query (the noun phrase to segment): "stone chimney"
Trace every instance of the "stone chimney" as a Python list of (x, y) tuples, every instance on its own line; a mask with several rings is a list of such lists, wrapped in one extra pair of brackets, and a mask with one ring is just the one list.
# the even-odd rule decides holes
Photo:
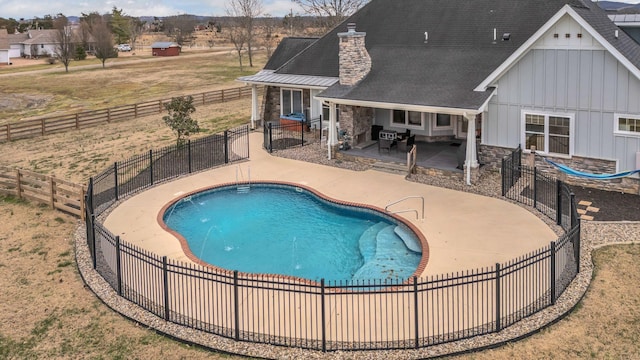
[(364, 78), (369, 72), (371, 68), (371, 59), (365, 47), (365, 32), (356, 32), (356, 23), (347, 23), (347, 32), (338, 33), (339, 41), (339, 80), (340, 84), (350, 86), (354, 85)]

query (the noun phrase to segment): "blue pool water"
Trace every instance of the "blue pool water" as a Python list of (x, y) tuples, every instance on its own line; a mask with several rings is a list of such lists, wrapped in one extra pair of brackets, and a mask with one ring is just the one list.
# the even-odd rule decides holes
[[(307, 190), (292, 186), (269, 184), (252, 184), (249, 192), (242, 193), (234, 186), (213, 189), (189, 196), (178, 201), (165, 211), (163, 219), (167, 226), (181, 234), (186, 240), (192, 253), (203, 261), (225, 269), (245, 272), (289, 275), (314, 280), (351, 280), (406, 279), (416, 270), (421, 258), (420, 249), (415, 247), (420, 241), (404, 224), (397, 223), (393, 218), (369, 209), (336, 204), (320, 198)], [(410, 250), (406, 245), (407, 241), (412, 242), (415, 251)]]

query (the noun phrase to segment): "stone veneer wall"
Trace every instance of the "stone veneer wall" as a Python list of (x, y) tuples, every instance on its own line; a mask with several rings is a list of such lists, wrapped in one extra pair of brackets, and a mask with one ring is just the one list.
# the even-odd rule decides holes
[[(608, 180), (597, 180), (568, 175), (546, 162), (540, 157), (535, 157), (535, 165), (537, 169), (552, 176), (562, 180), (571, 185), (593, 188), (610, 191), (616, 191), (634, 194), (640, 194), (640, 179), (631, 177)], [(575, 156), (570, 159), (554, 158), (552, 161), (566, 165), (577, 170), (589, 173), (616, 173), (616, 162), (611, 160), (606, 160)], [(497, 169), (501, 169), (501, 159), (510, 154), (514, 149), (494, 146), (480, 145), (479, 151), (482, 162), (487, 167)], [(522, 164), (531, 165), (530, 154), (523, 154), (522, 160)]]
[(349, 31), (342, 33), (338, 33), (339, 41), (339, 78), (340, 84), (350, 86), (354, 85), (366, 76), (369, 72), (371, 68), (371, 59), (365, 47), (365, 40), (366, 32), (355, 32), (355, 24), (348, 24)]
[[(358, 143), (371, 140), (371, 128), (373, 124), (373, 108), (341, 105), (339, 106), (340, 112), (340, 129), (346, 131), (346, 133), (352, 137), (352, 145), (357, 145)], [(364, 134), (364, 136), (359, 142), (355, 142), (360, 134)]]
[(280, 110), (280, 87), (267, 86), (264, 93), (262, 111), (261, 118), (265, 124), (267, 121), (273, 121), (279, 118)]
[[(280, 87), (267, 86), (264, 93), (262, 111), (261, 118), (266, 122), (279, 120), (281, 110), (280, 101)], [(310, 89), (302, 89), (303, 103), (303, 110), (304, 110), (310, 107)]]
[(501, 162), (504, 157), (511, 154), (515, 150), (512, 148), (501, 147), (495, 146), (491, 146), (480, 144), (478, 144), (478, 162), (483, 165), (487, 168), (495, 170), (501, 170)]

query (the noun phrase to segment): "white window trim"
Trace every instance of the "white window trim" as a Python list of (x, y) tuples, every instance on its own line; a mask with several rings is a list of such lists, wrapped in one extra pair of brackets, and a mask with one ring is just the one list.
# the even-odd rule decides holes
[[(450, 124), (447, 126), (438, 126), (437, 123), (437, 117), (438, 113), (433, 113), (433, 129), (436, 130), (451, 130), (455, 127), (453, 125), (454, 121), (454, 117), (455, 115), (448, 114), (450, 117)], [(441, 114), (446, 114), (444, 113), (440, 113)]]
[(548, 127), (549, 117), (564, 117), (570, 119), (569, 130), (569, 154), (553, 153), (549, 153), (544, 149), (536, 149), (536, 151), (547, 155), (562, 158), (570, 158), (574, 155), (575, 133), (575, 113), (565, 113), (549, 112), (534, 110), (529, 110), (521, 109), (521, 126), (520, 137), (521, 135), (520, 143), (524, 153), (530, 153), (530, 149), (525, 149), (526, 141), (526, 114), (544, 116), (545, 120), (544, 128), (545, 142), (545, 146), (549, 146), (549, 134)]
[[(405, 112), (405, 123), (401, 124), (393, 122), (393, 112), (396, 110), (402, 110), (400, 109), (390, 109), (389, 112), (389, 125), (392, 127), (396, 127), (400, 128), (420, 130), (424, 129), (425, 123), (425, 113), (421, 111), (421, 123), (418, 127), (418, 125), (412, 125), (408, 123), (408, 114), (409, 110), (404, 110)], [(411, 111), (414, 112), (418, 112), (416, 111)]]
[[(286, 115), (283, 111), (283, 105), (282, 107), (283, 101), (283, 91), (287, 90), (288, 91), (299, 91), (301, 94), (300, 101), (301, 99), (301, 108), (304, 109), (304, 93), (303, 89), (291, 88), (280, 88), (280, 115)], [(293, 96), (292, 95), (291, 100), (293, 100)]]
[(621, 114), (615, 113), (614, 116), (614, 125), (613, 123), (614, 128), (613, 132), (615, 136), (636, 137), (640, 137), (640, 132), (635, 132), (619, 130), (619, 118), (625, 118), (636, 119), (640, 120), (640, 115)]

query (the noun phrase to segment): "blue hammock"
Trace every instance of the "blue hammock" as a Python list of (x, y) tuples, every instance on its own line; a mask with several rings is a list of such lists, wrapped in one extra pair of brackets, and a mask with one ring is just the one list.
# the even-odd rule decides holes
[(640, 169), (629, 171), (622, 172), (614, 174), (599, 174), (587, 173), (576, 170), (569, 167), (565, 165), (554, 162), (548, 159), (543, 157), (546, 162), (556, 167), (565, 173), (575, 176), (580, 177), (591, 179), (603, 180), (614, 179), (625, 177), (632, 175), (636, 173), (640, 173)]

